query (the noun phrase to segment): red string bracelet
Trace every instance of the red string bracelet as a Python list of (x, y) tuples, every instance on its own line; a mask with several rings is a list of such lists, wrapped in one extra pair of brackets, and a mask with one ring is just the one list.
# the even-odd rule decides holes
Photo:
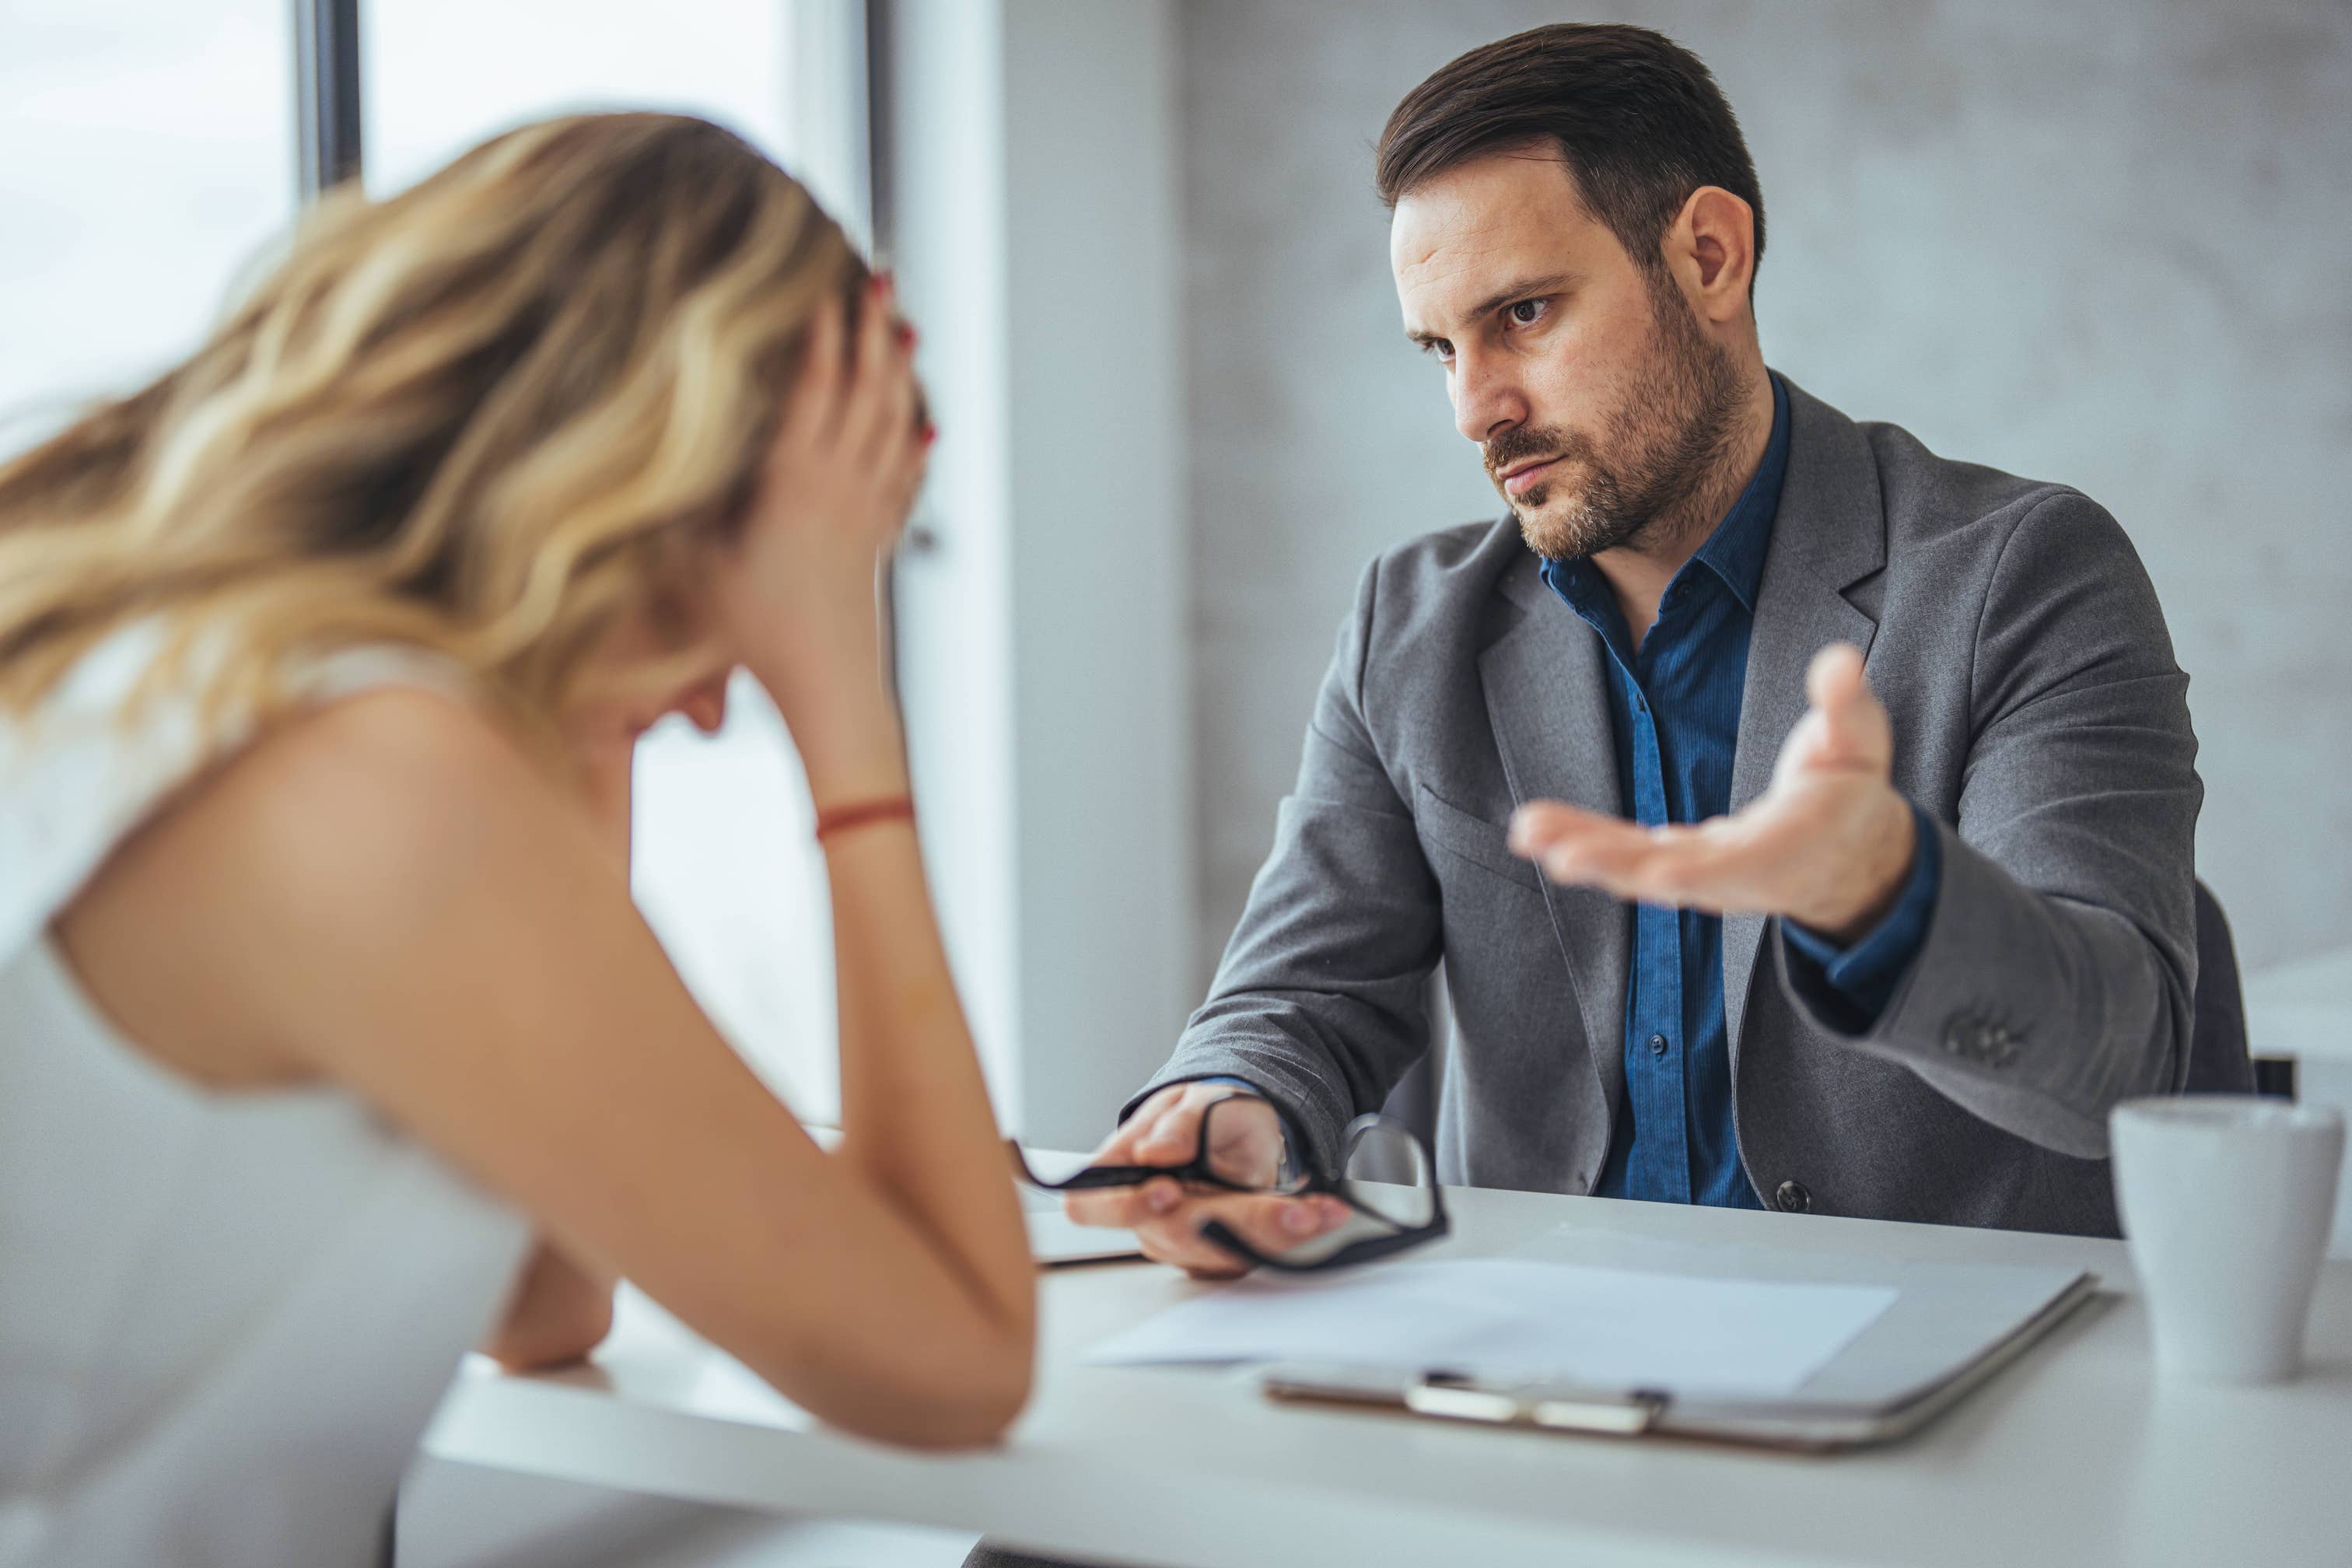
[(914, 802), (908, 795), (848, 804), (818, 812), (814, 826), (814, 836), (821, 844), (832, 835), (880, 822), (895, 820), (913, 821), (915, 816)]

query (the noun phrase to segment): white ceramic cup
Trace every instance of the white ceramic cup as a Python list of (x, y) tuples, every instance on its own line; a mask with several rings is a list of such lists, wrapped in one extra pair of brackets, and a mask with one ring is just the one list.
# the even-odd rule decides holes
[(2265, 1384), (2290, 1379), (2299, 1371), (2308, 1311), (2332, 1220), (2346, 1131), (2340, 1111), (2270, 1098), (2217, 1095), (2141, 1099), (2120, 1103), (2109, 1118), (2114, 1172), (2121, 1216), (2151, 1321), (2158, 1367), (2165, 1375), (2230, 1384)]

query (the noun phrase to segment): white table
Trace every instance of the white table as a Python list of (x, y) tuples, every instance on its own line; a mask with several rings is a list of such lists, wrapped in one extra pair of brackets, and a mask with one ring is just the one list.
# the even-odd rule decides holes
[(2352, 1563), (2352, 1263), (2328, 1264), (2312, 1330), (2313, 1367), (2299, 1384), (2261, 1392), (2156, 1385), (2150, 1380), (2145, 1321), (2119, 1242), (1476, 1191), (1449, 1192), (1454, 1256), (1500, 1253), (1563, 1224), (1686, 1241), (1745, 1242), (1903, 1258), (2056, 1263), (2095, 1268), (2118, 1295), (2079, 1314), (2018, 1364), (1906, 1447), (1826, 1458), (1488, 1429), (1266, 1402), (1234, 1372), (1085, 1367), (1081, 1352), (1104, 1335), (1202, 1288), (1149, 1264), (1103, 1265), (1050, 1272), (1045, 1279), (1042, 1375), (1034, 1403), (1001, 1449), (950, 1458), (898, 1453), (824, 1429), (640, 1300), (590, 1370), (509, 1378), (478, 1362), (459, 1379), (426, 1441), (436, 1457), (695, 1501), (975, 1530), (1065, 1556), (1208, 1568), (1606, 1564), (2286, 1564)]
[[(2250, 1047), (2256, 1056), (2292, 1057), (2295, 1062), (2297, 1099), (2305, 1103), (2336, 1106), (2352, 1120), (2352, 948), (2251, 974), (2243, 984)], [(2341, 1179), (2330, 1252), (2333, 1257), (2352, 1258), (2352, 1160), (2347, 1160)]]

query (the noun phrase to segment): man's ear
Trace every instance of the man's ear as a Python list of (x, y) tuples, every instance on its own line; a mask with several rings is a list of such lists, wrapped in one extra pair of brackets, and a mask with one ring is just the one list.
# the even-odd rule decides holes
[(1663, 239), (1664, 260), (1703, 319), (1727, 324), (1748, 311), (1756, 263), (1754, 214), (1748, 203), (1724, 188), (1708, 184), (1692, 193)]

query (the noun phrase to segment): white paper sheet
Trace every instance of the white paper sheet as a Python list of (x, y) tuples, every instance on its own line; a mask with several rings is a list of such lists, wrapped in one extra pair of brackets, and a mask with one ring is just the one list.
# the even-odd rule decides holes
[(1445, 1370), (1484, 1379), (1554, 1381), (1605, 1389), (1658, 1388), (1680, 1394), (1767, 1398), (1790, 1395), (1895, 1302), (1894, 1287), (1692, 1277), (1502, 1258), (1398, 1264), (1358, 1272), (1286, 1279), (1257, 1275), (1174, 1308), (1097, 1346), (1087, 1359), (1100, 1364), (1308, 1360), (1413, 1371)]

